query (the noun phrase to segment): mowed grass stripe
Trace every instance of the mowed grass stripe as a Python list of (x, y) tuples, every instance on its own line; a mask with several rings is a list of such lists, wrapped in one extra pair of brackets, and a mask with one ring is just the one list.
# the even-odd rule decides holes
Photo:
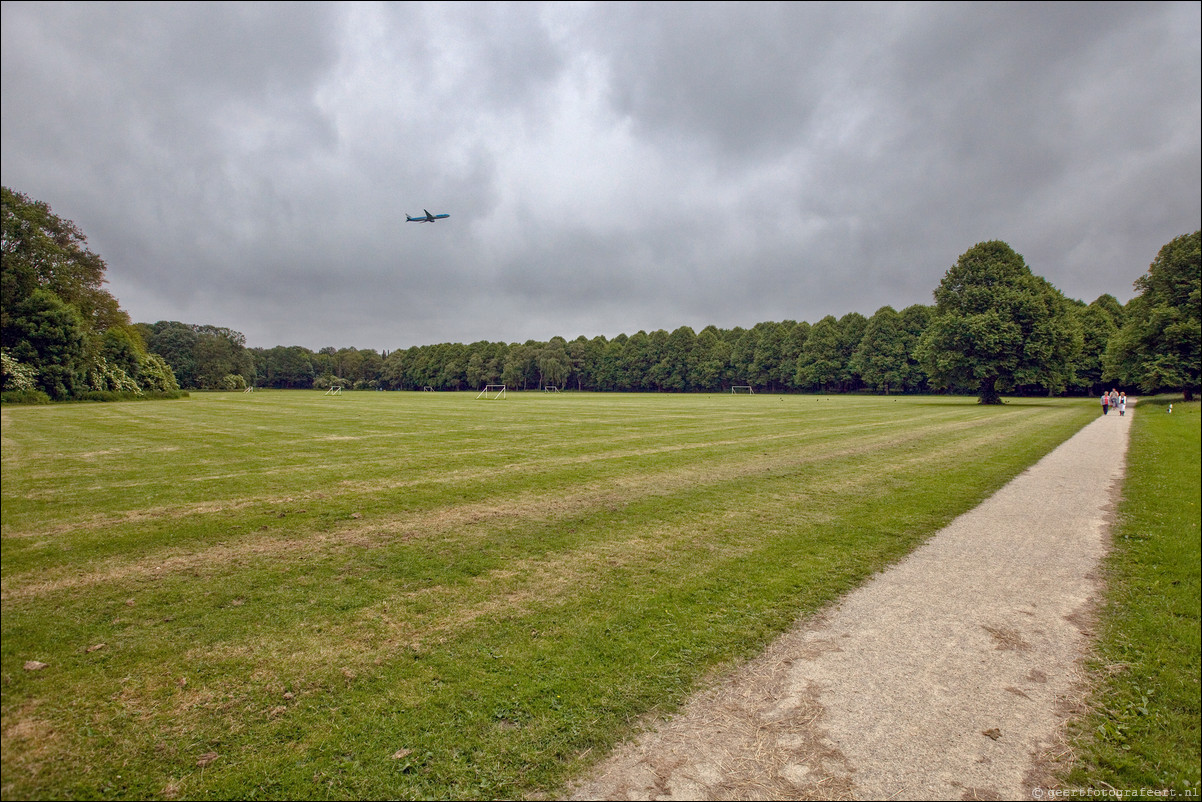
[[(958, 438), (958, 448), (966, 447), (961, 428), (987, 425), (983, 419), (956, 422), (932, 421), (913, 423), (901, 432), (875, 423), (844, 426), (838, 435), (805, 431), (631, 450), (622, 449), (603, 455), (590, 453), (507, 465), (502, 475), (493, 470), (451, 473), (426, 479), (344, 481), (318, 498), (301, 496), (191, 505), (185, 508), (131, 511), (116, 517), (90, 516), (76, 523), (59, 523), (57, 530), (10, 533), (9, 537), (49, 536), (76, 554), (85, 555), (90, 569), (83, 574), (73, 559), (54, 570), (42, 566), (20, 573), (22, 557), (31, 550), (41, 557), (51, 542), (31, 543), (28, 552), (10, 547), (3, 588), (4, 599), (113, 581), (122, 576), (162, 576), (174, 570), (196, 575), (198, 567), (221, 564), (242, 554), (276, 555), (299, 549), (307, 552), (345, 541), (358, 545), (413, 538), (515, 516), (553, 517), (564, 510), (586, 512), (621, 499), (667, 494), (682, 486), (753, 478), (776, 469), (812, 470), (821, 464), (824, 488), (835, 480), (835, 460), (861, 456), (883, 448), (906, 449), (924, 440), (923, 449), (940, 447), (931, 437)], [(261, 524), (255, 531), (231, 533), (224, 521), (233, 518), (262, 516), (273, 523), (291, 517), (288, 526)], [(985, 439), (1005, 435), (991, 422)], [(214, 537), (215, 525), (220, 544), (209, 546), (200, 542)], [(105, 550), (116, 555), (96, 566)], [(275, 538), (263, 531), (289, 530)], [(904, 457), (890, 458), (891, 471)], [(404, 490), (403, 499), (386, 491)], [(704, 453), (679, 453), (702, 448)], [(609, 465), (584, 465), (609, 460)]]
[[(172, 542), (189, 515), (141, 521), (140, 543), (119, 523), (100, 533), (123, 541), (118, 551), (40, 548), (21, 571), (10, 572), (10, 549), (39, 539), (9, 534), (9, 454), (5, 454), (5, 588), (4, 619), (4, 795), (232, 798), (508, 797), (554, 791), (652, 710), (669, 710), (704, 676), (762, 647), (774, 634), (900, 556), (960, 511), (973, 505), (1093, 417), (1092, 405), (1057, 402), (984, 410), (967, 401), (853, 399), (851, 415), (811, 412), (812, 398), (759, 399), (728, 412), (720, 405), (732, 398), (573, 398), (587, 414), (571, 416), (571, 400), (540, 407), (535, 400), (485, 412), (510, 425), (509, 470), (463, 467), (472, 481), (440, 482), (432, 466), (418, 485), (372, 490), (372, 479), (355, 474), (353, 456), (339, 462), (343, 475), (296, 488), (303, 502), (257, 503), (253, 486), (242, 487), (241, 508), (201, 513), (184, 550)], [(609, 459), (588, 459), (610, 430), (639, 429), (658, 439), (644, 450), (628, 438)], [(451, 397), (441, 425), (478, 426), (476, 414)], [(604, 416), (610, 429), (593, 430), (579, 454), (570, 451), (571, 433), (590, 429), (589, 415)], [(295, 513), (319, 493), (339, 509), (334, 517)], [(72, 576), (102, 567), (116, 571), (104, 581), (71, 585)], [(301, 403), (280, 393), (298, 429), (308, 427)], [(37, 589), (38, 574), (55, 574), (67, 584)], [(20, 670), (24, 658), (51, 663), (43, 673)], [(210, 750), (221, 757), (198, 772), (195, 761)], [(521, 440), (522, 415), (538, 437)], [(193, 562), (156, 566), (164, 554)], [(349, 435), (362, 420), (350, 415), (342, 423)], [(206, 537), (201, 520), (222, 520)], [(549, 431), (569, 441), (546, 445)], [(674, 440), (672, 421), (687, 430)]]

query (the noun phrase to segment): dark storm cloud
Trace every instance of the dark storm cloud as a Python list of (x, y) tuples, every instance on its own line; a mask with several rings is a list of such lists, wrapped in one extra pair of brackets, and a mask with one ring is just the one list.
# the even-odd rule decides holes
[[(396, 347), (441, 341), (514, 340), (805, 319), (926, 302), (947, 267), (978, 240), (1003, 238), (1064, 292), (1087, 301), (1107, 292), (1124, 299), (1161, 244), (1200, 225), (1199, 5), (1195, 4), (438, 4), (3, 4), (3, 181), (78, 223), (108, 263), (113, 292), (137, 320), (178, 319), (237, 327), (256, 345)], [(403, 223), (424, 207), (453, 214), (434, 226)]]
[[(1195, 225), (1198, 217), (1198, 6), (1043, 4), (1029, 5), (772, 5), (734, 16), (722, 6), (683, 10), (673, 4), (625, 9), (631, 19), (613, 20), (613, 30), (639, 30), (624, 39), (614, 63), (614, 98), (643, 134), (723, 164), (730, 175), (776, 160), (800, 179), (758, 205), (793, 207), (799, 220), (817, 221), (816, 238), (797, 254), (824, 269), (866, 275), (908, 299), (928, 301), (913, 290), (930, 286), (958, 253), (980, 239), (1007, 238), (1068, 291), (1129, 295), (1129, 284), (1104, 288), (1091, 277), (1100, 262), (1116, 278), (1114, 254), (1130, 257), (1133, 236), (1152, 244), (1178, 227)], [(866, 289), (858, 285), (853, 293), (824, 297), (870, 312), (858, 298)]]

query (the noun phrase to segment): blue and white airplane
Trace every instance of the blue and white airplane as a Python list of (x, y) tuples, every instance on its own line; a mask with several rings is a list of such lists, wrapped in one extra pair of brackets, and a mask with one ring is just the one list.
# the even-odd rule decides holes
[(417, 222), (422, 223), (429, 222), (431, 223), (437, 220), (448, 218), (450, 214), (441, 214), (433, 215), (427, 210), (422, 209), (425, 211), (425, 216), (413, 217), (406, 214), (407, 222)]

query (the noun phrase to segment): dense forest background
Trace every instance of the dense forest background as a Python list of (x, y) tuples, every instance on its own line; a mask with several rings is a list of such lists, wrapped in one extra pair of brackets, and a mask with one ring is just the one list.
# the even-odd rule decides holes
[(1199, 231), (1168, 242), (1135, 285), (1138, 295), (1125, 305), (1108, 293), (1088, 303), (1067, 298), (1032, 271), (1005, 242), (980, 243), (964, 253), (934, 291), (935, 304), (880, 308), (870, 317), (854, 312), (813, 322), (760, 322), (747, 329), (691, 328), (545, 341), (442, 343), (391, 351), (328, 347), (315, 351), (299, 346), (247, 348), (243, 334), (228, 328), (172, 321), (134, 324), (103, 286), (105, 265), (73, 223), (57, 218), (47, 205), (3, 188), (3, 386), (6, 401), (172, 395), (181, 389), (314, 388), (342, 387), (375, 390), (476, 390), (489, 383), (515, 390), (554, 388), (597, 391), (710, 392), (747, 384), (760, 392), (970, 393), (994, 404), (1000, 394), (1096, 394), (1112, 386), (1145, 392), (1180, 390), (1189, 398), (1198, 392), (1202, 307)]

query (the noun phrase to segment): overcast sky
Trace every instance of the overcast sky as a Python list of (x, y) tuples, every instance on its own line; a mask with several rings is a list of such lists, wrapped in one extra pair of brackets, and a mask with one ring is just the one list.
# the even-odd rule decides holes
[[(1202, 4), (1185, 3), (669, 4), (46, 3), (2, 3), (2, 181), (77, 223), (108, 266), (109, 289), (137, 322), (176, 320), (235, 328), (254, 346), (397, 348), (442, 342), (543, 340), (715, 325), (726, 328), (925, 303), (957, 256), (982, 240), (1003, 239), (1066, 295), (1088, 302), (1107, 292), (1125, 303), (1162, 244), (1201, 225)], [(405, 222), (423, 209), (452, 216), (433, 225)]]

